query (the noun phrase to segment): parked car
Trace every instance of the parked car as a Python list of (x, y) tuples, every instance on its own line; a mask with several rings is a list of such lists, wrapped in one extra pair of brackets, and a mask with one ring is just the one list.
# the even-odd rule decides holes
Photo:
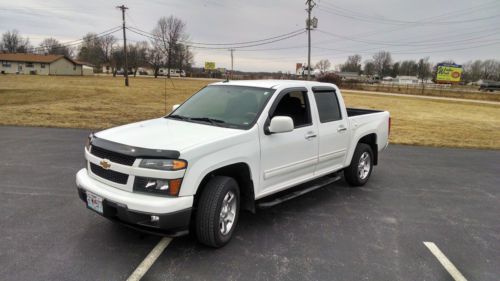
[[(183, 70), (174, 69), (170, 69), (170, 77), (185, 77), (186, 75), (185, 71)], [(167, 76), (168, 70), (167, 68), (160, 68), (158, 72), (159, 75), (163, 76)]]
[(240, 209), (254, 212), (258, 208), (270, 207), (339, 180), (342, 172), (346, 181), (353, 186), (361, 186), (367, 183), (378, 160), (379, 153), (387, 147), (390, 128), (389, 111), (346, 108), (340, 90), (334, 84), (302, 81), (261, 80), (221, 82), (212, 84), (199, 91), (181, 105), (174, 106), (173, 111), (167, 116), (117, 127), (91, 134), (84, 151), (87, 166), (75, 175), (78, 194), (88, 208), (107, 218), (144, 231), (170, 236), (185, 235), (192, 229), (201, 243), (219, 248), (229, 242), (238, 223)]

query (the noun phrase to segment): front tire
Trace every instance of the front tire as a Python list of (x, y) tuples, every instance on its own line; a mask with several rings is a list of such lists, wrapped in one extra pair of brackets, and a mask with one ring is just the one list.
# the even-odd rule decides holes
[(238, 184), (232, 177), (216, 176), (209, 181), (204, 188), (198, 203), (198, 209), (196, 217), (196, 235), (199, 242), (208, 246), (216, 248), (222, 247), (229, 242), (236, 227), (238, 221), (240, 204), (240, 196)]
[(351, 163), (344, 171), (344, 177), (347, 183), (352, 186), (362, 186), (368, 182), (370, 176), (373, 169), (373, 152), (370, 146), (366, 144), (362, 143), (358, 143), (355, 149)]

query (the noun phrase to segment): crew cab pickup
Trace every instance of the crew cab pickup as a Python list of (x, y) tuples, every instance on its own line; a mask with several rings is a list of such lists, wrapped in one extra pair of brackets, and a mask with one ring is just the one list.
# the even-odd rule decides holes
[(237, 224), (240, 210), (254, 211), (260, 207), (269, 207), (338, 180), (342, 172), (346, 181), (353, 186), (361, 186), (367, 182), (378, 159), (379, 152), (387, 147), (390, 128), (390, 117), (387, 111), (346, 108), (339, 88), (335, 84), (303, 81), (261, 80), (220, 82), (208, 85), (180, 105), (175, 105), (168, 116), (117, 127), (90, 134), (85, 150), (86, 167), (76, 174), (76, 183), (79, 195), (87, 207), (105, 217), (140, 230), (170, 236), (178, 236), (193, 231), (200, 242), (213, 247), (221, 247), (229, 241)]

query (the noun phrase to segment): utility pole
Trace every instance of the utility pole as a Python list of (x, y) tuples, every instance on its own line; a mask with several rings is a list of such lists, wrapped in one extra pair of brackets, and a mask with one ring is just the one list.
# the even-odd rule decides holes
[(122, 24), (123, 30), (123, 38), (124, 42), (123, 49), (124, 47), (125, 66), (124, 72), (125, 78), (125, 86), (129, 87), (128, 70), (127, 50), (126, 39), (126, 34), (125, 15), (125, 11), (129, 8), (124, 5), (120, 5), (122, 6), (118, 6), (115, 8), (121, 9), (122, 13), (122, 20), (123, 26)]
[(231, 72), (230, 77), (232, 81), (233, 77), (233, 55), (234, 49), (230, 48), (232, 49), (228, 49), (230, 50), (231, 60)]
[(306, 10), (308, 14), (308, 16), (306, 25), (308, 32), (308, 61), (307, 68), (308, 66), (307, 73), (307, 80), (310, 80), (311, 72), (311, 31), (313, 23), (312, 24), (311, 16), (311, 12), (314, 6), (316, 5), (313, 0), (306, 0), (306, 3), (308, 6)]

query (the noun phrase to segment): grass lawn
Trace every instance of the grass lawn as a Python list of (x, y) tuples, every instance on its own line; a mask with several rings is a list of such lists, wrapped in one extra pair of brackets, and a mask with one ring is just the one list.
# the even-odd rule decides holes
[[(161, 116), (168, 112), (173, 104), (180, 103), (198, 90), (212, 81), (200, 80), (137, 78), (131, 78), (129, 88), (123, 87), (123, 77), (65, 77), (21, 76), (5, 75), (0, 77), (0, 125), (63, 127), (100, 129)], [(392, 123), (391, 143), (438, 146), (500, 149), (500, 106), (447, 101), (429, 100), (401, 97), (376, 96), (354, 93), (344, 94), (347, 106), (378, 109), (391, 111)], [(167, 94), (167, 106), (165, 110), (165, 87)]]

